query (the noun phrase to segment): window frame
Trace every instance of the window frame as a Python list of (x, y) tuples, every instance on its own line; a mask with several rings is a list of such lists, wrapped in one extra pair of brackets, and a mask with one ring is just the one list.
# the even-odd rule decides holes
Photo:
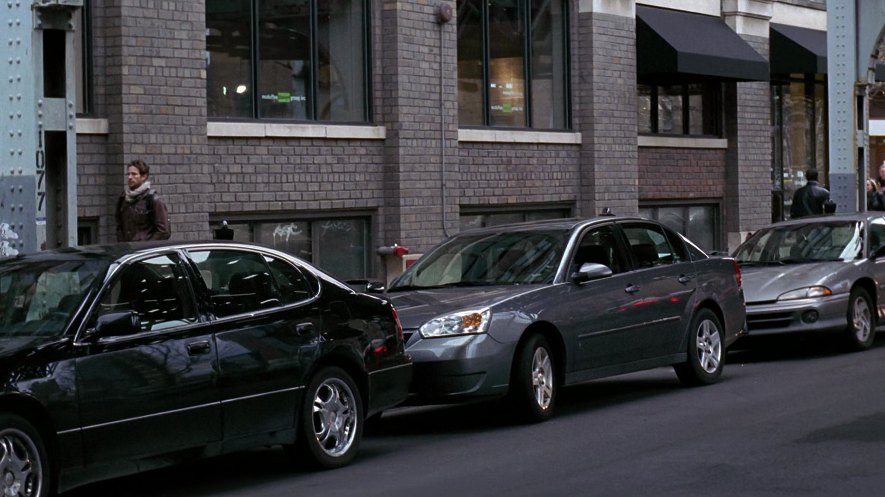
[[(307, 85), (307, 110), (305, 118), (261, 117), (261, 89), (259, 85), (262, 79), (260, 72), (260, 39), (259, 24), (260, 0), (247, 0), (249, 4), (250, 19), (248, 21), (250, 30), (249, 41), (249, 83), (251, 87), (251, 116), (218, 116), (210, 114), (207, 95), (207, 119), (211, 122), (267, 122), (322, 123), (348, 125), (358, 125), (371, 124), (374, 111), (372, 97), (373, 72), (372, 63), (372, 4), (370, 0), (349, 0), (360, 3), (362, 10), (363, 44), (361, 58), (363, 69), (362, 79), (360, 83), (363, 106), (362, 115), (359, 120), (349, 120), (319, 119), (319, 85), (317, 81), (319, 72), (318, 48), (319, 44), (317, 40), (319, 35), (318, 18), (318, 3), (324, 0), (307, 0), (310, 6), (309, 19), (310, 30), (309, 65), (310, 80)], [(211, 64), (207, 59), (207, 86), (209, 81), (208, 74)], [(206, 57), (212, 56), (207, 42)]]
[[(647, 82), (638, 84), (638, 87), (649, 87), (649, 114), (648, 131), (640, 131), (638, 135), (655, 136), (694, 137), (721, 138), (723, 136), (724, 124), (724, 93), (723, 82), (708, 82), (661, 84)], [(689, 87), (694, 84), (703, 85), (704, 89), (715, 88), (712, 100), (713, 107), (715, 114), (712, 119), (714, 128), (711, 133), (705, 133), (696, 134), (691, 132), (691, 112)], [(659, 122), (660, 89), (664, 87), (680, 87), (681, 112), (680, 113), (682, 129), (680, 133), (668, 133), (659, 131)], [(704, 97), (707, 91), (701, 92), (702, 100), (702, 115), (708, 103)], [(637, 101), (637, 125), (640, 129), (642, 124), (639, 118), (643, 115), (639, 112)]]
[[(480, 96), (482, 108), (482, 124), (463, 124), (459, 115), (458, 120), (460, 128), (533, 129), (572, 130), (571, 88), (570, 39), (570, 2), (562, 0), (562, 38), (559, 42), (563, 60), (560, 61), (564, 71), (562, 82), (558, 90), (562, 92), (562, 127), (544, 128), (535, 127), (534, 120), (532, 83), (534, 74), (532, 64), (533, 51), (532, 20), (530, 15), (521, 14), (520, 25), (522, 32), (522, 59), (525, 118), (522, 126), (506, 126), (493, 124), (490, 81), (491, 49), (489, 18), (489, 0), (481, 0), (480, 26), (482, 78)], [(531, 11), (532, 0), (515, 0), (517, 8), (523, 13)], [(456, 8), (460, 17), (462, 11), (457, 1)], [(460, 87), (460, 78), (458, 78), (456, 89)]]

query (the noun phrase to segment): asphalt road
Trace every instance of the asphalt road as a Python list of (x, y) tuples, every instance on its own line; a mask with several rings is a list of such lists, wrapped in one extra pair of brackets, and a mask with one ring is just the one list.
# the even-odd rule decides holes
[(758, 340), (730, 353), (721, 383), (701, 388), (682, 388), (669, 368), (596, 381), (561, 391), (557, 417), (540, 425), (520, 425), (508, 421), (500, 405), (492, 404), (397, 409), (388, 413), (366, 434), (357, 460), (347, 468), (323, 472), (303, 471), (279, 449), (257, 450), (95, 484), (62, 495), (66, 497), (97, 496), (158, 497), (307, 496), (388, 497), (647, 496), (877, 496), (885, 493), (885, 332), (870, 352), (845, 353), (831, 340), (806, 337)]

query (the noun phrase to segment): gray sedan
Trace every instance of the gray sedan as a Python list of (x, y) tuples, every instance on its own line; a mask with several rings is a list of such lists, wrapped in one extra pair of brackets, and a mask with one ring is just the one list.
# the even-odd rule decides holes
[(748, 324), (751, 335), (808, 331), (831, 331), (844, 332), (849, 344), (858, 349), (867, 349), (872, 345), (878, 318), (883, 312), (882, 286), (885, 281), (885, 261), (882, 244), (885, 240), (885, 212), (868, 212), (803, 218), (775, 224), (760, 230), (738, 248), (734, 254), (743, 269)]
[(478, 398), (510, 397), (516, 412), (529, 421), (542, 421), (552, 416), (559, 387), (587, 380), (672, 364), (681, 381), (691, 384), (709, 384), (721, 376), (725, 350), (743, 330), (745, 317), (739, 267), (731, 258), (711, 258), (680, 235), (655, 222), (637, 218), (602, 217), (588, 220), (559, 220), (491, 227), (457, 234), (429, 252), (392, 284), (388, 291), (405, 328), (407, 350), (415, 365), (410, 399), (417, 403), (445, 403)]

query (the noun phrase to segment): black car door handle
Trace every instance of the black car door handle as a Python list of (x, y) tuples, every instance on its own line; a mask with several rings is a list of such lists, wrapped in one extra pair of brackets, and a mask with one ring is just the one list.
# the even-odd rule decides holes
[(688, 283), (693, 279), (692, 276), (683, 274), (678, 277), (678, 281), (683, 284)]
[(209, 341), (199, 341), (195, 342), (189, 343), (185, 346), (189, 355), (200, 355), (209, 353), (211, 349)]
[(314, 334), (314, 327), (313, 323), (308, 322), (306, 323), (299, 323), (295, 325), (295, 332), (300, 336), (308, 336)]
[(641, 288), (637, 285), (630, 284), (625, 288), (625, 292), (632, 294), (638, 292)]

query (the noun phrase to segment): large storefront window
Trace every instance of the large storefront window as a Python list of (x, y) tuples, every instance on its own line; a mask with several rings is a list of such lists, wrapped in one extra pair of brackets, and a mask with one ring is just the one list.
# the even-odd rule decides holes
[(692, 204), (687, 205), (665, 205), (640, 207), (639, 216), (657, 220), (666, 226), (682, 234), (688, 238), (702, 249), (708, 252), (718, 250), (722, 247), (718, 204)]
[(663, 86), (646, 85), (642, 84), (638, 85), (638, 132), (642, 134), (661, 134), (707, 136), (719, 136), (721, 132), (721, 83), (701, 83)]
[(793, 193), (806, 183), (805, 171), (812, 168), (818, 170), (820, 182), (826, 186), (828, 182), (828, 156), (826, 101), (826, 86), (822, 76), (796, 74), (786, 83), (775, 85), (772, 89), (773, 160), (772, 167), (773, 209), (772, 217), (774, 221), (782, 220), (790, 210)]
[(207, 2), (207, 86), (208, 114), (210, 118), (253, 118), (350, 122), (364, 122), (368, 120), (367, 89), (367, 17), (366, 0), (344, 0), (333, 2), (318, 0), (230, 0), (225, 2)]
[(509, 2), (494, 2), (490, 0), (458, 0), (458, 73), (459, 123), (463, 126), (527, 127), (549, 129), (564, 129), (568, 127), (566, 42), (567, 22), (564, 0), (516, 0)]
[[(233, 240), (255, 242), (294, 255), (315, 265), (343, 280), (367, 278), (369, 269), (369, 223), (367, 218), (330, 218), (325, 219), (256, 221), (236, 221), (227, 225)], [(212, 228), (217, 237), (222, 228), (221, 223), (213, 223)]]

